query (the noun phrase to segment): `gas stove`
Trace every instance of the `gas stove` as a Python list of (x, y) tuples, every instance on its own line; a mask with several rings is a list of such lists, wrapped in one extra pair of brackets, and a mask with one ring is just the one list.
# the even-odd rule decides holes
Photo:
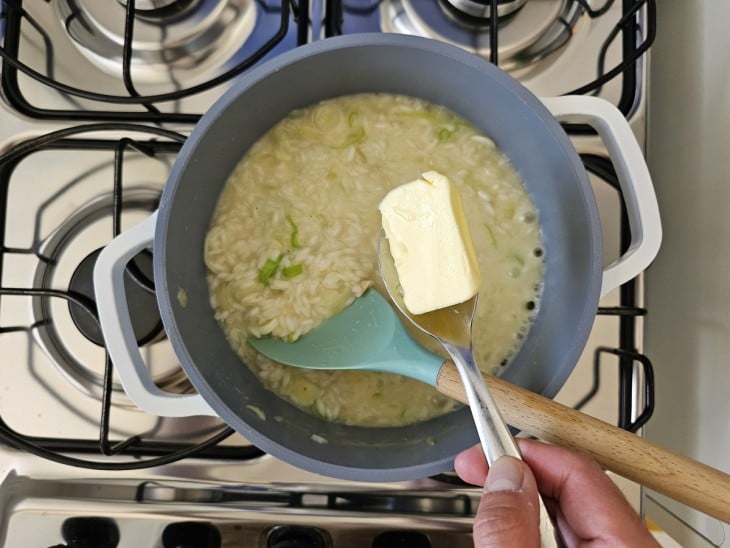
[[(471, 546), (471, 521), (481, 490), (461, 484), (452, 473), (403, 483), (360, 484), (316, 476), (267, 456), (215, 417), (161, 418), (138, 410), (125, 395), (104, 347), (96, 316), (91, 272), (98, 252), (109, 240), (154, 212), (173, 161), (193, 125), (233, 79), (255, 65), (304, 43), (356, 32), (391, 32), (419, 35), (450, 42), (497, 63), (541, 97), (573, 93), (600, 95), (617, 105), (642, 143), (645, 123), (645, 54), (653, 38), (654, 2), (565, 0), (132, 0), (102, 3), (89, 0), (2, 1), (2, 110), (0, 114), (0, 353), (0, 542), (4, 546), (178, 546), (246, 546)], [(635, 279), (604, 298), (586, 351), (558, 399), (635, 432), (650, 418), (652, 406), (651, 361), (641, 353), (641, 282)], [(192, 391), (169, 345), (156, 309), (150, 257), (141, 256), (129, 267), (125, 281), (136, 335), (156, 383), (170, 392)], [(614, 170), (599, 140), (584, 126), (566, 126), (589, 172), (601, 208), (607, 263), (619, 255), (629, 238)]]

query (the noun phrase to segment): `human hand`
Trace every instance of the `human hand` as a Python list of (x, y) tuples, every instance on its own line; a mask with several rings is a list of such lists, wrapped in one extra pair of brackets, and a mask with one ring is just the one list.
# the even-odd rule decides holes
[(554, 508), (556, 521), (567, 547), (655, 547), (659, 546), (618, 488), (606, 475), (597, 463), (588, 457), (563, 448), (521, 438), (518, 442), (525, 462), (509, 457), (499, 458), (489, 471), (480, 446), (475, 446), (459, 454), (455, 461), (455, 471), (465, 482), (485, 486), (474, 524), (474, 548), (505, 547), (539, 547), (539, 523), (538, 488), (549, 510)]

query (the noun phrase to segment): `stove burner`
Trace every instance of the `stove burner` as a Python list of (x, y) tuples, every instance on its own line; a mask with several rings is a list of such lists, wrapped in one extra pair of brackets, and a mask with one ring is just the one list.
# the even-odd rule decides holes
[[(93, 302), (92, 269), (100, 250), (111, 238), (114, 196), (111, 192), (99, 196), (79, 207), (42, 242), (38, 254), (46, 259), (37, 263), (33, 283), (34, 287), (74, 291)], [(93, 315), (79, 304), (68, 304), (66, 300), (46, 297), (33, 300), (34, 335), (39, 345), (63, 374), (80, 390), (90, 396), (100, 400), (103, 394), (105, 359), (102, 334)], [(167, 391), (178, 392), (190, 392), (190, 385), (171, 349), (168, 341), (164, 338), (155, 296), (144, 288), (152, 274), (150, 254), (142, 251), (129, 265), (136, 264), (138, 272), (128, 267), (126, 288), (130, 312), (138, 342), (144, 345), (145, 358), (155, 382)], [(140, 187), (126, 187), (123, 194), (122, 211), (123, 226), (138, 222), (156, 208), (159, 198), (159, 190)], [(113, 403), (125, 406), (132, 405), (125, 396), (120, 382), (115, 378), (113, 385)]]
[[(164, 332), (153, 288), (149, 289), (153, 274), (151, 254), (147, 251), (143, 251), (134, 258), (125, 273), (125, 285), (126, 295), (133, 327), (137, 342), (141, 346), (159, 337)], [(93, 273), (94, 265), (103, 248), (99, 248), (87, 256), (79, 265), (72, 275), (68, 289), (94, 300)], [(71, 302), (69, 306), (69, 313), (79, 331), (92, 342), (100, 346), (104, 346), (104, 339), (97, 319), (93, 316), (81, 305)]]
[[(199, 80), (218, 73), (237, 53), (252, 31), (256, 18), (256, 8), (253, 0), (136, 0), (132, 27), (130, 68), (132, 80), (137, 83), (150, 83), (169, 82), (174, 85), (184, 78)], [(56, 0), (54, 6), (58, 17), (77, 48), (94, 64), (112, 75), (121, 76), (124, 69), (125, 35), (129, 36), (126, 11), (127, 0), (112, 2), (100, 2), (96, 0)]]
[[(572, 0), (559, 0), (554, 2), (517, 0), (513, 1), (502, 2), (504, 12), (499, 12), (500, 22), (498, 29), (498, 53), (500, 68), (510, 71), (520, 69), (533, 64), (565, 45), (572, 35), (572, 29), (582, 14), (579, 3)], [(487, 18), (471, 9), (476, 5), (484, 9), (486, 0), (442, 0), (430, 2), (418, 0), (384, 0), (382, 26), (384, 31), (428, 37), (450, 43), (489, 59), (490, 55), (490, 30), (487, 9)]]
[[(491, 15), (491, 0), (442, 0), (456, 11), (475, 18), (488, 19)], [(528, 0), (497, 0), (497, 14), (499, 18), (514, 13), (522, 7)]]
[[(173, 20), (178, 17), (186, 15), (189, 10), (194, 7), (199, 0), (135, 0), (134, 7), (135, 17), (140, 19), (159, 20)], [(117, 0), (125, 9), (128, 4), (128, 0)]]

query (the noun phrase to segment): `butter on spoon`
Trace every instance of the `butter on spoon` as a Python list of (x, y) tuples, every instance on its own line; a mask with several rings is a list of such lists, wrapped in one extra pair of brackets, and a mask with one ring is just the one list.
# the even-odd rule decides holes
[(411, 314), (421, 314), (467, 301), (478, 293), (481, 280), (478, 262), (463, 209), (462, 202), (455, 185), (445, 176), (435, 171), (428, 171), (416, 180), (402, 185), (389, 192), (379, 205), (384, 233), (388, 242), (403, 293), (404, 304)]

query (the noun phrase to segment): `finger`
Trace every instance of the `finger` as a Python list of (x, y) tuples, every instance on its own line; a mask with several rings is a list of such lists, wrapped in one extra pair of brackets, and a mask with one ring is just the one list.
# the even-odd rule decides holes
[(537, 486), (534, 478), (525, 463), (512, 457), (502, 457), (493, 463), (486, 480), (486, 485), (475, 517), (473, 530), (475, 546), (482, 548), (497, 547), (538, 547), (540, 543), (539, 534), (539, 516)]
[(454, 462), (454, 468), (458, 476), (465, 482), (484, 487), (486, 479), (488, 467), (481, 446), (476, 445), (458, 454)]
[(562, 515), (572, 531), (579, 537), (585, 540), (602, 540), (608, 543), (622, 539), (630, 545), (642, 546), (647, 545), (656, 545), (638, 516), (614, 482), (610, 479), (595, 461), (587, 456), (555, 446), (529, 440), (519, 440), (519, 445), (524, 459), (531, 468), (540, 491), (544, 496), (552, 498), (558, 502)]

